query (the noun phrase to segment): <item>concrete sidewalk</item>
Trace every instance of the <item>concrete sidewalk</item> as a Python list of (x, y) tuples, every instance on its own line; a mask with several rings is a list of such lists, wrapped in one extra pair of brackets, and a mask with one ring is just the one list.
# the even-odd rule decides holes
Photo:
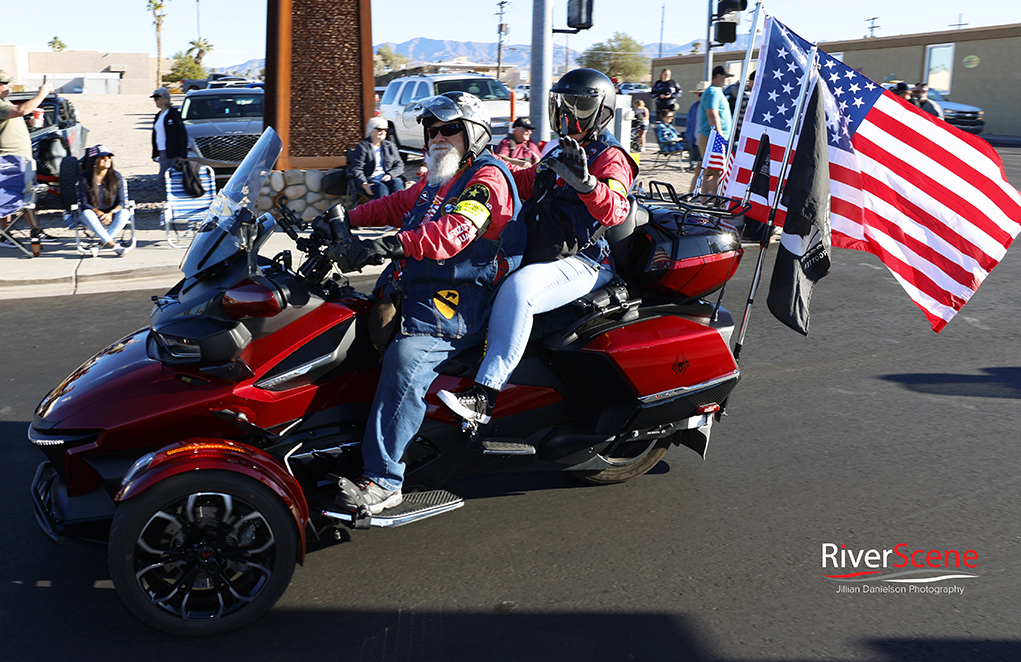
[[(10, 299), (95, 293), (144, 289), (168, 289), (182, 278), (180, 266), (186, 250), (169, 248), (164, 229), (136, 230), (137, 248), (120, 257), (111, 250), (101, 250), (97, 257), (77, 255), (74, 237), (60, 236), (53, 242), (43, 243), (40, 257), (29, 258), (15, 248), (0, 248), (0, 299)], [(300, 262), (300, 253), (290, 239), (281, 231), (277, 231), (269, 239), (260, 254), (270, 258), (284, 250), (291, 250), (296, 268)], [(381, 229), (359, 230), (359, 234), (370, 236), (381, 234)], [(365, 267), (363, 274), (382, 272), (382, 267)]]

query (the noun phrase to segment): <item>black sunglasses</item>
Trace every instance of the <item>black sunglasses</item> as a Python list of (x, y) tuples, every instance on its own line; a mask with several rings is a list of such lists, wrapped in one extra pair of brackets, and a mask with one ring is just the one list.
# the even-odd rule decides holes
[(426, 130), (428, 136), (430, 140), (434, 139), (437, 135), (442, 135), (448, 137), (458, 134), (464, 130), (463, 124), (459, 123), (449, 124), (437, 127), (428, 127)]

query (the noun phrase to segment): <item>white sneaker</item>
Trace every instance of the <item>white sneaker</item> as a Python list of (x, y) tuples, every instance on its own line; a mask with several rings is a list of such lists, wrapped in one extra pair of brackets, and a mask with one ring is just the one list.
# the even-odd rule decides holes
[(117, 256), (122, 257), (127, 253), (127, 250), (123, 247), (119, 245), (115, 245), (113, 249)]

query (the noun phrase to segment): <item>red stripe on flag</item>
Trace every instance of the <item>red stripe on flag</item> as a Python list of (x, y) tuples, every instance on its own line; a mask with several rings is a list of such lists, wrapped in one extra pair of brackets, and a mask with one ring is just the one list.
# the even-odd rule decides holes
[(903, 214), (920, 226), (925, 228), (939, 237), (959, 253), (973, 259), (984, 271), (989, 272), (998, 264), (998, 260), (990, 256), (983, 250), (911, 200), (891, 188), (884, 181), (869, 177), (866, 181), (865, 189), (870, 194), (900, 209)]
[(951, 279), (963, 286), (973, 291), (982, 283), (973, 273), (968, 271), (958, 264), (935, 250), (931, 247), (906, 234), (900, 226), (867, 208), (864, 212), (868, 227), (874, 232), (880, 231), (911, 252), (933, 265)]
[[(904, 143), (915, 151), (931, 159), (981, 191), (1007, 216), (1014, 219), (1021, 218), (1021, 206), (1018, 201), (998, 187), (989, 186), (989, 176), (975, 168), (973, 163), (962, 159), (959, 154), (947, 148), (947, 144), (953, 145), (953, 140), (937, 143), (925, 135), (913, 130), (909, 130), (901, 134)], [(978, 147), (977, 142), (984, 142), (949, 125), (928, 114), (914, 112), (927, 121), (931, 122), (943, 131), (952, 133), (954, 137), (974, 148)], [(868, 117), (868, 121), (883, 131), (889, 132), (895, 127), (905, 127), (903, 123), (893, 116), (874, 110)], [(1003, 173), (1002, 160), (995, 154), (990, 158)], [(911, 114), (911, 109), (904, 110)]]
[[(1014, 238), (999, 224), (976, 206), (945, 185), (940, 180), (934, 179), (911, 164), (900, 159), (859, 133), (852, 140), (858, 152), (882, 164), (885, 169), (910, 183), (934, 202), (946, 208), (961, 217), (962, 221), (968, 223), (988, 236), (1006, 249)], [(995, 189), (989, 185), (989, 178), (982, 178), (982, 181), (972, 184), (985, 193)], [(992, 201), (994, 197), (1005, 199), (1005, 195), (1000, 196), (988, 196)], [(1017, 215), (1021, 217), (1021, 210), (1017, 210)], [(985, 181), (985, 187), (980, 184)]]
[[(869, 252), (877, 255), (886, 266), (901, 278), (938, 303), (959, 311), (967, 301), (950, 293), (941, 287), (924, 273), (887, 251), (878, 242), (872, 241), (869, 245)], [(928, 314), (933, 312), (928, 310), (917, 301), (915, 301), (916, 305)], [(937, 315), (935, 319), (943, 319)]]

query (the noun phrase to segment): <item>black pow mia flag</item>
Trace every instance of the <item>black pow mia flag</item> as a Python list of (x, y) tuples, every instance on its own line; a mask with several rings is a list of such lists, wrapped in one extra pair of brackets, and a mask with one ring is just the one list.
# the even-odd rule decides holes
[(808, 334), (810, 317), (809, 305), (814, 285), (829, 271), (831, 248), (830, 208), (830, 185), (827, 136), (822, 85), (816, 85), (808, 105), (802, 130), (784, 192), (787, 208), (787, 215), (771, 280), (767, 303), (769, 310), (781, 322), (804, 335)]
[(752, 177), (749, 186), (751, 192), (767, 199), (767, 204), (770, 185), (770, 166), (771, 162), (770, 147), (770, 141), (767, 133), (763, 131), (758, 147), (752, 169)]

